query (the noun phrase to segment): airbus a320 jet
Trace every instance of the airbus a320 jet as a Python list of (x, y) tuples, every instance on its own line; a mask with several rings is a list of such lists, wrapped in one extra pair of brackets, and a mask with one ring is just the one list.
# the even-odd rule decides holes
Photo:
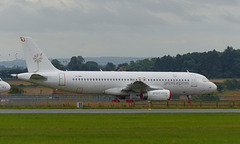
[(185, 95), (189, 97), (196, 94), (203, 94), (212, 92), (216, 90), (216, 85), (208, 80), (206, 77), (200, 74), (188, 72), (134, 72), (112, 71), (62, 71), (55, 68), (48, 59), (42, 51), (38, 47), (34, 41), (29, 37), (20, 37), (27, 65), (28, 73), (15, 74), (11, 75), (20, 79), (49, 87), (55, 89), (56, 89), (84, 94), (105, 94), (117, 96), (123, 96), (133, 98), (153, 100), (171, 100), (171, 94), (178, 95)]

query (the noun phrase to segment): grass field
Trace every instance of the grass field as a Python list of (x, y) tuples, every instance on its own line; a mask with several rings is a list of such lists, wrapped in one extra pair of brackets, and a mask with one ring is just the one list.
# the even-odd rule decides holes
[(94, 143), (115, 144), (132, 143), (130, 144), (160, 143), (162, 144), (177, 143), (175, 144), (184, 143), (204, 144), (209, 143), (240, 143), (239, 135), (240, 133), (240, 115), (235, 113), (210, 113), (206, 114), (0, 114), (0, 143), (19, 143), (23, 144), (28, 143), (36, 143), (34, 144), (43, 143), (54, 143), (58, 144), (67, 143), (71, 144), (78, 143)]

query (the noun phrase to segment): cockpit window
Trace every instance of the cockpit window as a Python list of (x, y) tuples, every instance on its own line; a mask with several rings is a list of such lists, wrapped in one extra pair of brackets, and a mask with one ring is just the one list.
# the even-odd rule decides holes
[(210, 81), (206, 78), (202, 78), (202, 81), (204, 82), (208, 82)]

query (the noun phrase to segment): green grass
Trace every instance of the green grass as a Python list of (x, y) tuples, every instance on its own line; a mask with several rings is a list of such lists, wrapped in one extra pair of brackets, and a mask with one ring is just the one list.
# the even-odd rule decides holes
[(129, 143), (133, 144), (137, 143), (141, 144), (150, 143), (162, 144), (177, 143), (175, 144), (184, 143), (204, 144), (209, 143), (211, 144), (216, 143), (240, 143), (239, 135), (240, 133), (240, 114), (234, 113), (230, 113), (184, 114), (156, 114), (151, 114), (0, 114), (0, 144), (7, 143), (9, 144), (14, 143), (28, 144), (53, 143), (59, 144), (66, 143), (72, 144), (77, 143), (81, 144), (92, 143), (117, 144)]
[[(0, 105), (0, 109), (148, 109), (148, 107), (85, 107), (81, 108), (73, 107), (53, 107), (37, 106), (15, 106), (1, 107)], [(222, 106), (216, 107), (205, 107), (189, 106), (182, 107), (180, 106), (171, 106), (167, 107), (153, 107), (150, 109), (240, 109), (240, 107), (234, 107), (230, 106), (220, 107)]]

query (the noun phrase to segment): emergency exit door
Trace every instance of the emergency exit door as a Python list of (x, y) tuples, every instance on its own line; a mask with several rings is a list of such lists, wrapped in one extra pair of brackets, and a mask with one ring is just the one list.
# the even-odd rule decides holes
[(65, 73), (59, 73), (59, 86), (66, 86), (66, 82)]

